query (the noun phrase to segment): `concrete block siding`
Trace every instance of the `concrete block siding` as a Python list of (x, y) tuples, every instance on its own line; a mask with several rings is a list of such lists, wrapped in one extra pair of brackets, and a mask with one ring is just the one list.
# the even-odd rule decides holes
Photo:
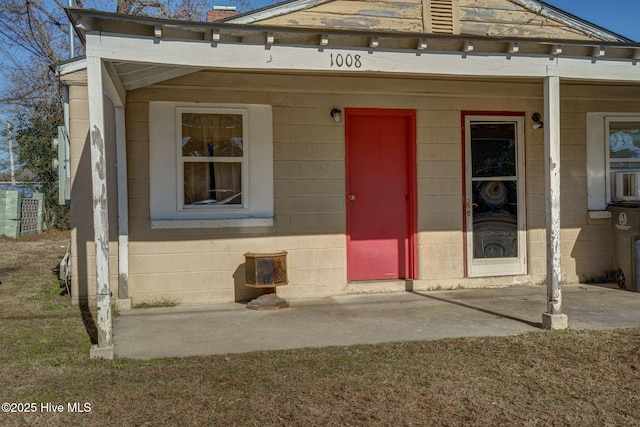
[[(418, 278), (413, 282), (414, 288), (494, 286), (542, 280), (546, 273), (543, 132), (530, 127), (531, 114), (543, 111), (542, 82), (507, 82), (359, 77), (290, 76), (237, 73), (201, 72), (128, 93), (126, 105), (129, 209), (129, 291), (134, 303), (165, 297), (187, 303), (207, 303), (246, 300), (253, 290), (244, 287), (244, 252), (288, 250), (289, 285), (278, 289), (280, 295), (291, 298), (318, 297), (351, 292), (346, 280), (346, 232), (344, 123), (335, 124), (328, 113), (333, 108), (415, 108), (417, 123), (417, 248)], [(176, 101), (209, 103), (264, 104), (273, 105), (275, 218), (273, 227), (160, 230), (151, 229), (149, 218), (149, 134), (148, 104), (152, 101)], [(462, 194), (462, 111), (523, 112), (525, 117), (525, 148), (528, 270), (527, 276), (466, 279)], [(586, 113), (592, 111), (640, 111), (638, 89), (610, 92), (606, 88), (562, 83), (562, 271), (567, 281), (600, 275), (612, 267), (610, 222), (589, 223), (586, 201)], [(71, 131), (73, 179), (73, 280), (77, 298), (89, 297), (95, 292), (95, 271), (90, 202), (91, 194), (86, 145), (88, 121), (75, 119)], [(110, 189), (112, 288), (117, 292), (117, 246), (116, 187)], [(74, 86), (71, 92), (71, 115), (79, 119), (86, 115), (86, 88)]]

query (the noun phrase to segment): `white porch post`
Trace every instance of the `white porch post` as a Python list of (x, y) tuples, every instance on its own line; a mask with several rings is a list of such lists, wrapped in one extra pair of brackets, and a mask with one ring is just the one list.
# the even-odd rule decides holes
[(128, 248), (129, 244), (128, 233), (128, 203), (127, 172), (126, 137), (126, 118), (125, 114), (126, 92), (119, 79), (113, 65), (104, 62), (102, 69), (104, 85), (114, 106), (116, 153), (118, 216), (118, 293), (115, 303), (116, 308), (122, 311), (131, 310), (132, 306), (128, 290)]
[(116, 131), (118, 190), (118, 229), (119, 233), (118, 242), (118, 297), (116, 300), (116, 307), (120, 310), (131, 310), (132, 306), (128, 290), (128, 247), (129, 243), (128, 234), (128, 205), (127, 172), (126, 137), (125, 126), (125, 111), (123, 106), (115, 106), (115, 113)]
[(107, 179), (103, 93), (103, 83), (101, 57), (87, 56), (87, 69), (89, 112), (90, 151), (92, 181), (93, 205), (93, 218), (96, 266), (96, 292), (98, 344), (90, 349), (90, 357), (112, 359), (113, 355), (111, 304), (111, 293), (109, 281), (109, 254), (107, 190)]
[(566, 329), (568, 325), (568, 320), (566, 315), (562, 313), (561, 272), (561, 256), (560, 243), (561, 237), (560, 214), (560, 79), (556, 76), (547, 76), (544, 81), (544, 139), (545, 173), (546, 234), (547, 242), (547, 312), (542, 315), (542, 326), (546, 329)]

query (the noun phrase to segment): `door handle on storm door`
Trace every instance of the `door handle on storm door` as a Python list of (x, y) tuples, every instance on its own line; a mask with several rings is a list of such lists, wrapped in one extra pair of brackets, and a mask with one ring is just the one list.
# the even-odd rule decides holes
[(467, 216), (471, 216), (472, 215), (473, 207), (477, 207), (478, 205), (475, 203), (473, 203), (469, 200), (467, 200), (466, 203), (466, 212)]
[(357, 198), (356, 197), (354, 194), (350, 194), (349, 196), (349, 200), (352, 201), (353, 201)]

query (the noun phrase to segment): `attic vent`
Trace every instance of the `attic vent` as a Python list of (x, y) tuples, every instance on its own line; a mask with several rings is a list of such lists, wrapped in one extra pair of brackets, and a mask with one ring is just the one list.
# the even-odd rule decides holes
[(424, 23), (426, 28), (426, 32), (430, 33), (447, 34), (460, 34), (459, 24), (458, 5), (458, 0), (423, 0), (424, 10)]

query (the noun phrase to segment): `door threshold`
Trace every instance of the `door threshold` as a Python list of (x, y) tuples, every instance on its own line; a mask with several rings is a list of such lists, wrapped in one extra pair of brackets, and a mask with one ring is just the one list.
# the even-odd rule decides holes
[(413, 280), (409, 279), (386, 279), (384, 280), (373, 280), (353, 281), (347, 284), (347, 294), (378, 293), (406, 292), (413, 289)]

